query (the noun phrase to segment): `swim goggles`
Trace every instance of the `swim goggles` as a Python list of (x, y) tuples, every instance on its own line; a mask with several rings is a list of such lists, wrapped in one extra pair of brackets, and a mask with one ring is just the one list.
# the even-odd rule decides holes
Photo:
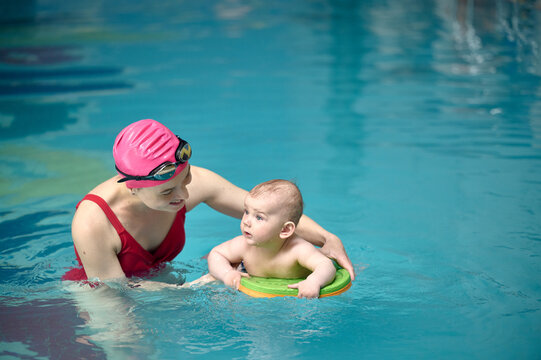
[(161, 181), (170, 179), (175, 173), (177, 168), (180, 164), (183, 164), (190, 159), (192, 152), (191, 147), (188, 142), (182, 139), (177, 135), (177, 137), (179, 140), (179, 144), (175, 153), (176, 162), (170, 162), (168, 161), (161, 164), (154, 169), (146, 176), (135, 176), (127, 174), (118, 169), (119, 168), (115, 165), (117, 171), (125, 177), (117, 181), (117, 183), (120, 183), (131, 180), (141, 181), (144, 180), (148, 180)]

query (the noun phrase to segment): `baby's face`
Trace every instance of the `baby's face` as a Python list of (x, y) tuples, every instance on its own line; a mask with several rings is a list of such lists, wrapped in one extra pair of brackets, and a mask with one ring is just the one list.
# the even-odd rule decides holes
[(241, 223), (241, 227), (242, 233), (250, 245), (261, 246), (273, 240), (280, 240), (279, 235), (285, 222), (282, 208), (280, 205), (279, 199), (272, 195), (261, 195), (257, 197), (247, 196), (245, 200), (244, 213)]

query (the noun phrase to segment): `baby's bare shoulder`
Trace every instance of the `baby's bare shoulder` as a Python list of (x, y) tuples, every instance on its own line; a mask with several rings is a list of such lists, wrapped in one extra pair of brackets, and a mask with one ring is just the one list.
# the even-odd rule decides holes
[(313, 245), (304, 239), (298, 236), (296, 236), (289, 239), (287, 247), (288, 247), (288, 251), (299, 252), (307, 252), (318, 251), (318, 249)]

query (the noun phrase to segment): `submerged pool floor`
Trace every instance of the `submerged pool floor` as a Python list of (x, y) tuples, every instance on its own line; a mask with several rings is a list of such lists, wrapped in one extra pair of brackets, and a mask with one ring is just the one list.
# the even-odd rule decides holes
[[(0, 357), (68, 359), (286, 358), (305, 359), (325, 357), (475, 359), (538, 359), (541, 333), (541, 106), (540, 7), (537, 1), (290, 1), (132, 2), (128, 1), (80, 3), (47, 0), (0, 7)], [(127, 123), (146, 118), (158, 119), (193, 145), (193, 163), (213, 170), (244, 189), (271, 178), (295, 179), (304, 196), (306, 214), (341, 238), (358, 274), (353, 286), (342, 295), (313, 301), (293, 299), (254, 299), (216, 284), (190, 289), (150, 291), (107, 288), (91, 290), (59, 281), (66, 269), (75, 264), (70, 229), (75, 204), (98, 183), (114, 175), (111, 147), (116, 135)], [(187, 247), (157, 278), (164, 281), (193, 280), (206, 272), (205, 254), (217, 244), (239, 234), (239, 221), (219, 214), (204, 205), (187, 214)]]

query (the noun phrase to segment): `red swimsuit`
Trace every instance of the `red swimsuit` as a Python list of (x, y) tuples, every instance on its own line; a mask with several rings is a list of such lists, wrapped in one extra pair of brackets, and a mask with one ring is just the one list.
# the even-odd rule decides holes
[[(92, 201), (99, 205), (117, 232), (121, 240), (122, 247), (120, 252), (117, 256), (126, 277), (137, 276), (143, 276), (153, 269), (165, 262), (172, 261), (183, 249), (185, 242), (185, 231), (184, 227), (186, 211), (185, 206), (179, 211), (167, 235), (158, 248), (152, 253), (144, 249), (124, 228), (108, 204), (99, 196), (91, 194), (87, 194), (81, 201), (87, 200)], [(87, 280), (87, 277), (81, 261), (76, 249), (75, 250), (79, 267), (69, 270), (61, 279), (74, 281)]]

